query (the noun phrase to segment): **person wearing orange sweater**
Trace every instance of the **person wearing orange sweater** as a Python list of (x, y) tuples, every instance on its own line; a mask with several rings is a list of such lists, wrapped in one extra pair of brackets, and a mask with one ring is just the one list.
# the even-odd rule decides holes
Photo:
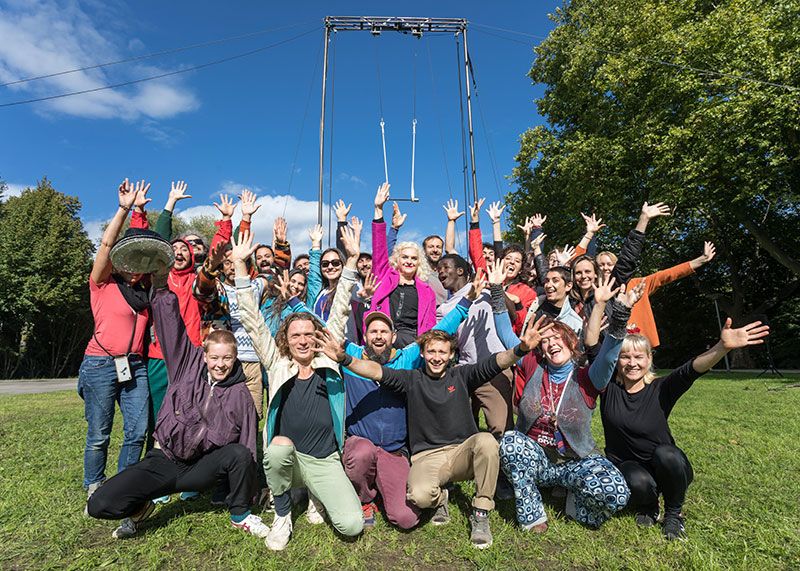
[[(714, 258), (715, 254), (714, 244), (710, 242), (704, 242), (704, 254), (692, 260), (654, 273), (647, 276), (631, 279), (628, 285), (629, 289), (635, 287), (644, 280), (646, 284), (644, 293), (641, 299), (632, 310), (628, 328), (638, 328), (640, 334), (646, 337), (654, 349), (660, 342), (649, 297), (656, 292), (659, 288), (672, 282), (690, 275)], [(610, 252), (600, 252), (596, 258), (601, 271), (604, 276), (609, 276), (616, 262), (616, 256)]]

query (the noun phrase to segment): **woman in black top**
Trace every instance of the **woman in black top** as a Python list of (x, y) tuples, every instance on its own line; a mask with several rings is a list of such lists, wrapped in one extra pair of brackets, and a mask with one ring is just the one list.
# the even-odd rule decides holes
[(658, 494), (664, 497), (663, 533), (668, 540), (685, 538), (681, 509), (687, 489), (693, 477), (692, 468), (684, 452), (676, 446), (668, 425), (668, 417), (677, 401), (701, 375), (708, 371), (732, 349), (763, 343), (763, 338), (769, 334), (768, 326), (755, 322), (734, 330), (728, 318), (717, 343), (710, 349), (664, 377), (656, 378), (652, 368), (652, 351), (648, 339), (640, 334), (628, 335), (623, 341), (617, 366), (616, 382), (609, 384), (601, 400), (601, 416), (605, 434), (607, 458), (618, 467), (625, 477), (631, 492), (629, 505), (636, 509), (636, 522), (643, 526), (655, 525), (659, 512)]

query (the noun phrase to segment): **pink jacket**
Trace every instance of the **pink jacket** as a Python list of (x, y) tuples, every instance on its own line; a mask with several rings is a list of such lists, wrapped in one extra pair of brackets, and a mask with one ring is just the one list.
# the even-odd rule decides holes
[[(387, 246), (386, 227), (385, 221), (372, 221), (372, 248), (373, 262), (372, 271), (380, 283), (372, 299), (371, 310), (376, 310), (391, 316), (390, 294), (395, 290), (399, 283), (400, 277), (398, 271), (390, 266)], [(436, 323), (436, 298), (434, 290), (427, 284), (418, 278), (414, 278), (418, 297), (417, 335), (424, 333), (432, 328)]]

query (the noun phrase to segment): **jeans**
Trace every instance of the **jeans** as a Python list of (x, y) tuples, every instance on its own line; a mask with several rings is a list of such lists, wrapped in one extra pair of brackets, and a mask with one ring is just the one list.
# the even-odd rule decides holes
[(115, 403), (119, 403), (123, 418), (123, 443), (119, 453), (117, 471), (120, 472), (129, 466), (139, 461), (145, 440), (149, 414), (149, 401), (148, 382), (146, 365), (140, 357), (133, 355), (128, 358), (133, 379), (124, 383), (118, 383), (114, 358), (107, 356), (90, 356), (86, 355), (80, 367), (78, 386), (78, 394), (84, 400), (85, 417), (88, 425), (84, 455), (84, 487), (104, 481), (108, 447), (114, 419)]

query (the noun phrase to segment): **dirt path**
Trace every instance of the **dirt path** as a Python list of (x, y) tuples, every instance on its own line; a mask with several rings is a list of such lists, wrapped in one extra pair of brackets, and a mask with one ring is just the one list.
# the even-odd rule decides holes
[(48, 379), (26, 380), (17, 381), (11, 380), (4, 380), (0, 381), (0, 395), (27, 394), (31, 394), (71, 390), (76, 390), (77, 384), (77, 377), (70, 379)]

